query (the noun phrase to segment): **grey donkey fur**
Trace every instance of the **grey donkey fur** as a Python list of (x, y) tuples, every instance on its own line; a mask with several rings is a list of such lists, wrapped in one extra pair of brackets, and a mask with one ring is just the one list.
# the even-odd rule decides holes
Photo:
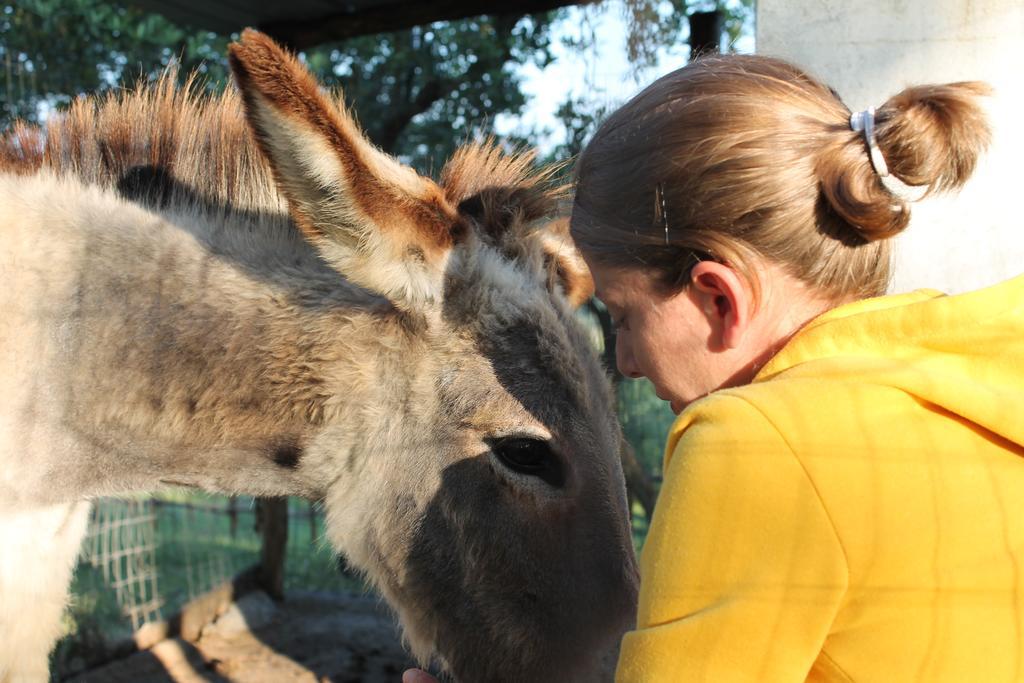
[(587, 295), (588, 277), (563, 230), (540, 227), (556, 200), (525, 156), (507, 157), (490, 145), (468, 147), (451, 160), (437, 185), (371, 147), (340, 104), (326, 98), (300, 64), (256, 32), (246, 32), (230, 56), (245, 108), (233, 93), (212, 101), (175, 89), (170, 78), (133, 94), (78, 104), (42, 132), (21, 125), (4, 137), (0, 151), (0, 537), (0, 682), (46, 681), (48, 652), (56, 636), (89, 499), (180, 484), (233, 494), (307, 497), (324, 503), (329, 541), (377, 586), (399, 617), (411, 649), (422, 662), (436, 661), (458, 681), (568, 681), (600, 678), (600, 655), (615, 645), (634, 615), (637, 580), (617, 445), (620, 438), (605, 374), (571, 306)]

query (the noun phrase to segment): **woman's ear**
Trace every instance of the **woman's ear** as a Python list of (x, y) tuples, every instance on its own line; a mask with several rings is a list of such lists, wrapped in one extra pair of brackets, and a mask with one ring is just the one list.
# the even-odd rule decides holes
[(728, 265), (713, 261), (700, 261), (691, 271), (691, 291), (697, 300), (697, 304), (706, 316), (713, 333), (713, 344), (720, 350), (737, 348), (742, 342), (749, 328), (755, 302), (753, 290), (745, 277)]

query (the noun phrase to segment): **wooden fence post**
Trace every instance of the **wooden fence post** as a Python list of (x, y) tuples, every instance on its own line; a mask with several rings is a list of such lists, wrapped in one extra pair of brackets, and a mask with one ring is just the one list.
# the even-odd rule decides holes
[(260, 577), (261, 588), (271, 597), (276, 600), (282, 600), (284, 595), (285, 560), (288, 532), (288, 500), (285, 496), (273, 498), (260, 498), (256, 500), (257, 526), (261, 536)]
[(720, 52), (720, 44), (724, 27), (724, 17), (721, 9), (712, 11), (694, 12), (689, 15), (690, 35), (689, 42), (691, 50), (690, 61), (704, 54), (714, 54)]

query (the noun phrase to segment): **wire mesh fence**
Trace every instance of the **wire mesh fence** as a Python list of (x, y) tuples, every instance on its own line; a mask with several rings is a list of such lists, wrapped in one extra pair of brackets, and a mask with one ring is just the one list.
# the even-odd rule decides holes
[(123, 616), (129, 620), (133, 631), (144, 623), (160, 619), (164, 600), (159, 592), (156, 556), (156, 518), (155, 507), (152, 500), (128, 500), (124, 501), (101, 501), (93, 506), (82, 559), (102, 580), (102, 585), (113, 591), (114, 598)]
[[(77, 668), (69, 660), (87, 658), (124, 640), (146, 623), (167, 620), (188, 603), (260, 562), (261, 537), (257, 529), (257, 504), (253, 498), (216, 496), (182, 490), (166, 492), (154, 497), (95, 501), (89, 527), (71, 590), (71, 608), (66, 626), (68, 636), (57, 652), (56, 671)], [(343, 572), (344, 567), (323, 541), (324, 517), (317, 506), (304, 500), (290, 499), (287, 504), (287, 544), (285, 548), (285, 589), (341, 591), (363, 590), (362, 583)]]

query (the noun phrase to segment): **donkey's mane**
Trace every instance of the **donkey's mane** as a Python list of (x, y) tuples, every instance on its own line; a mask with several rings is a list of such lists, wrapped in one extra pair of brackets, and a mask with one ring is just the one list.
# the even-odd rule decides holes
[[(118, 190), (132, 199), (146, 199), (166, 205), (199, 204), (211, 209), (261, 213), (286, 213), (285, 202), (275, 187), (273, 176), (246, 123), (242, 101), (233, 87), (215, 95), (204, 90), (194, 74), (179, 88), (176, 69), (169, 69), (153, 82), (142, 82), (135, 89), (115, 91), (102, 96), (78, 98), (65, 112), (51, 117), (43, 127), (17, 122), (0, 137), (0, 171), (27, 174), (47, 169), (58, 175), (71, 175), (84, 182)], [(552, 214), (560, 191), (549, 183), (552, 171), (536, 171), (532, 152), (505, 154), (492, 140), (461, 147), (443, 169), (440, 183), (447, 197), (456, 205), (471, 197), (487, 195), (511, 199), (529, 218)], [(339, 92), (332, 98), (335, 107), (344, 112), (344, 103)], [(484, 203), (485, 214), (496, 210), (493, 199)]]

